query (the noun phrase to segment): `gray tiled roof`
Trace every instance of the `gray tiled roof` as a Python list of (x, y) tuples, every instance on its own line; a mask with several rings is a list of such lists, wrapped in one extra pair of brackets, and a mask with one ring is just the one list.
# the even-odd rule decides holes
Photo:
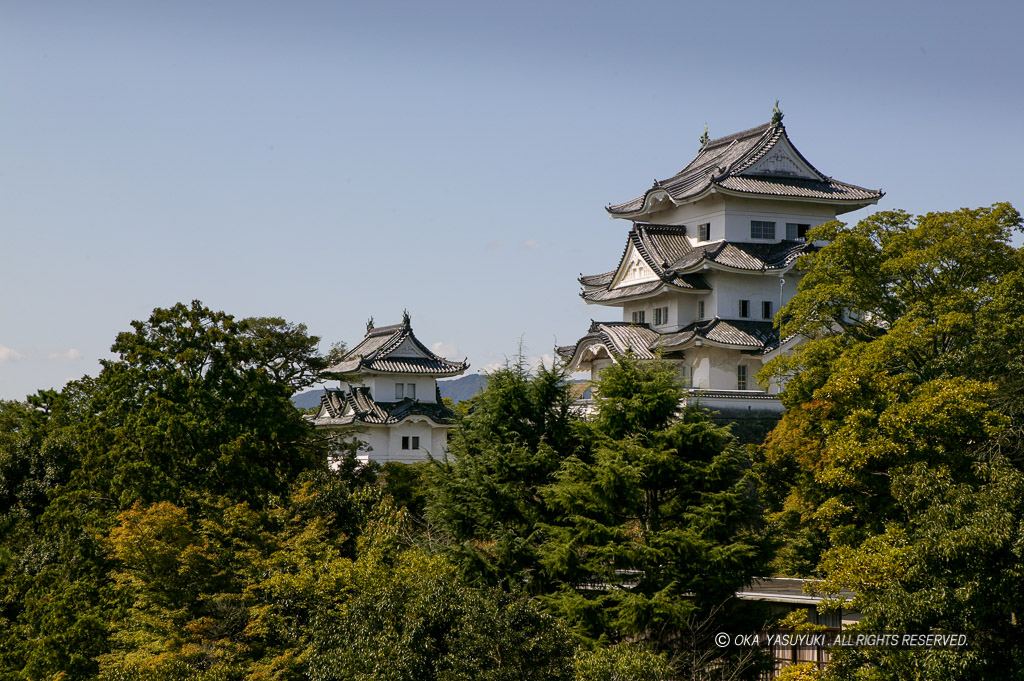
[(579, 347), (596, 342), (605, 346), (610, 353), (619, 356), (631, 353), (636, 357), (642, 359), (652, 359), (656, 356), (651, 351), (651, 345), (660, 335), (645, 324), (634, 324), (623, 322), (592, 322), (588, 333), (575, 344), (570, 346), (564, 346), (557, 348), (558, 353), (565, 359), (570, 359)]
[[(686, 227), (679, 225), (665, 225), (638, 223), (631, 228), (617, 268), (609, 272), (595, 275), (580, 276), (579, 280), (583, 287), (581, 297), (590, 302), (603, 302), (650, 294), (665, 286), (688, 290), (711, 291), (708, 285), (700, 275), (677, 276), (670, 264), (684, 257), (693, 250), (686, 236)], [(660, 279), (613, 289), (609, 288), (632, 245)]]
[(662, 279), (612, 289), (595, 287), (590, 289), (585, 288), (580, 295), (586, 300), (592, 302), (601, 302), (625, 299), (652, 293), (667, 285), (680, 289), (688, 290), (711, 291), (710, 287), (700, 275), (688, 275), (678, 276), (669, 276)]
[[(412, 331), (408, 315), (402, 323), (377, 328), (369, 327), (363, 340), (344, 355), (339, 363), (327, 368), (322, 374), (335, 377), (368, 372), (379, 373), (418, 374), (440, 376), (451, 376), (464, 372), (469, 365), (465, 360), (461, 362), (452, 362), (433, 353), (417, 340)], [(395, 352), (408, 340), (422, 356), (395, 355)]]
[(661, 335), (652, 346), (653, 350), (677, 347), (699, 338), (739, 348), (766, 351), (775, 347), (779, 344), (778, 334), (771, 321), (725, 320), (716, 317), (709, 320), (696, 321), (675, 332)]
[(748, 352), (761, 353), (769, 352), (779, 346), (779, 337), (771, 321), (727, 320), (716, 318), (694, 322), (674, 332), (660, 333), (651, 329), (645, 324), (632, 324), (625, 322), (592, 322), (588, 333), (573, 345), (561, 346), (555, 349), (563, 359), (570, 362), (580, 349), (595, 343), (603, 344), (613, 356), (622, 356), (628, 351), (639, 359), (654, 359), (659, 351), (672, 352), (698, 339), (705, 340)]
[(680, 272), (697, 268), (707, 261), (731, 268), (756, 271), (783, 269), (789, 266), (799, 257), (817, 249), (811, 243), (788, 241), (761, 244), (757, 243), (719, 241), (695, 246), (671, 265), (671, 271)]
[(793, 147), (797, 155), (813, 172), (815, 179), (805, 179), (780, 175), (743, 176), (755, 163), (761, 159), (783, 138), (792, 146), (783, 124), (779, 123), (766, 124), (708, 142), (685, 168), (666, 180), (658, 181), (642, 195), (629, 201), (605, 208), (612, 216), (629, 216), (642, 210), (650, 193), (663, 191), (677, 204), (696, 199), (705, 192), (715, 187), (730, 191), (747, 194), (809, 199), (851, 205), (850, 209), (876, 202), (884, 193), (834, 180), (820, 173)]
[[(596, 275), (580, 276), (579, 281), (582, 286), (581, 296), (588, 302), (601, 303), (652, 294), (665, 286), (694, 291), (711, 291), (710, 287), (703, 277), (695, 272), (702, 269), (705, 263), (713, 263), (729, 268), (750, 271), (762, 271), (788, 268), (800, 256), (814, 251), (816, 247), (809, 243), (790, 241), (774, 243), (753, 243), (720, 241), (691, 246), (685, 235), (685, 227), (637, 223), (631, 228), (618, 267), (612, 271)], [(611, 288), (616, 273), (629, 252), (630, 246), (635, 248), (659, 279), (636, 284)]]
[(424, 415), (439, 424), (451, 423), (455, 414), (442, 403), (426, 403), (406, 398), (396, 402), (377, 402), (371, 397), (369, 388), (360, 385), (349, 391), (334, 389), (326, 389), (321, 397), (321, 409), (317, 417), (312, 419), (313, 425), (328, 426), (345, 426), (362, 424), (387, 425), (398, 423), (409, 415)]

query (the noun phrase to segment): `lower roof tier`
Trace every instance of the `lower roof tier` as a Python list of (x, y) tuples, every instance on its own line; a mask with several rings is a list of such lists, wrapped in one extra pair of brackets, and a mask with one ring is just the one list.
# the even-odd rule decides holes
[(691, 347), (705, 345), (735, 349), (752, 354), (766, 354), (780, 347), (779, 335), (770, 321), (726, 320), (716, 317), (712, 319), (696, 321), (676, 331), (663, 333), (651, 329), (649, 325), (626, 322), (592, 322), (587, 334), (574, 344), (557, 348), (559, 354), (573, 369), (585, 361), (584, 356), (595, 345), (605, 348), (609, 356), (620, 357), (628, 354), (638, 359), (653, 359), (661, 355), (667, 357)]
[(390, 425), (397, 424), (412, 416), (423, 416), (439, 425), (449, 425), (454, 421), (455, 413), (441, 402), (434, 403), (422, 402), (408, 398), (394, 402), (378, 402), (373, 399), (368, 388), (364, 386), (358, 386), (349, 391), (334, 389), (325, 389), (321, 397), (321, 402), (318, 412), (310, 420), (316, 426)]

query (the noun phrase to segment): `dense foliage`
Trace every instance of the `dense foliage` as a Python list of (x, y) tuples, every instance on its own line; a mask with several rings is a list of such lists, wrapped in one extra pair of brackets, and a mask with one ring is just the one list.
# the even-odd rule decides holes
[(933, 679), (1006, 678), (1024, 668), (1024, 632), (1020, 626), (1024, 564), (1024, 508), (1021, 504), (1022, 456), (1021, 365), (1023, 361), (1024, 255), (1009, 243), (1022, 219), (1012, 207), (1001, 203), (990, 208), (913, 216), (900, 212), (877, 213), (850, 229), (833, 221), (810, 235), (831, 243), (800, 263), (808, 270), (798, 293), (783, 311), (783, 333), (799, 333), (807, 338), (794, 355), (774, 361), (768, 370), (790, 377), (784, 396), (788, 411), (766, 444), (760, 470), (766, 497), (774, 504), (771, 520), (788, 540), (777, 561), (778, 571), (823, 576), (832, 589), (849, 588), (857, 593), (854, 605), (864, 613), (861, 628), (902, 632), (950, 632), (970, 635), (971, 651), (860, 651), (840, 655), (830, 669), (835, 678)]
[(462, 406), (446, 457), (415, 465), (358, 465), (352, 456), (327, 469), (328, 438), (311, 428), (289, 399), (342, 351), (323, 357), (304, 327), (275, 318), (236, 319), (195, 302), (158, 310), (118, 336), (99, 374), (14, 402), (0, 402), (0, 681), (51, 680), (540, 679), (584, 681), (755, 678), (765, 669), (762, 656), (717, 648), (709, 638), (717, 631), (754, 631), (766, 617), (730, 597), (755, 575), (813, 576), (827, 592), (853, 591), (862, 631), (966, 633), (969, 650), (843, 649), (823, 671), (794, 665), (786, 679), (1022, 679), (1024, 666), (1024, 254), (1010, 243), (1022, 221), (1010, 205), (914, 216), (898, 211), (877, 213), (851, 227), (831, 221), (809, 235), (829, 244), (804, 258), (800, 290), (778, 316), (782, 334), (804, 338), (795, 353), (772, 361), (761, 378), (785, 378), (785, 415), (762, 446), (743, 448), (702, 410), (680, 407), (681, 389), (674, 365), (626, 358), (605, 369), (595, 389), (596, 409), (584, 416), (572, 404), (569, 379), (558, 366), (531, 369), (522, 358), (493, 373), (484, 391)]

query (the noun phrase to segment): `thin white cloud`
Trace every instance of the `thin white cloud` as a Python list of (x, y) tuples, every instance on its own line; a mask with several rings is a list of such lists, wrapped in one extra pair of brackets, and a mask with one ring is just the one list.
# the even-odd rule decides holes
[[(525, 364), (533, 371), (539, 369), (541, 365), (550, 368), (554, 361), (553, 355), (549, 353), (541, 355), (532, 355), (525, 358)], [(515, 362), (514, 358), (509, 358), (502, 361), (493, 361), (483, 366), (479, 371), (482, 373), (491, 373), (497, 370), (504, 368)]]
[(0, 345), (0, 362), (16, 361), (24, 358), (24, 355), (6, 346)]
[(63, 353), (53, 352), (48, 354), (48, 358), (52, 360), (75, 360), (83, 357), (83, 353), (76, 348), (72, 348)]
[(528, 239), (522, 243), (523, 247), (529, 250), (536, 250), (540, 245), (536, 240), (532, 239)]
[(549, 368), (553, 365), (554, 361), (553, 353), (547, 353), (537, 356), (530, 356), (528, 362), (533, 369), (537, 369), (542, 365)]
[(438, 341), (431, 346), (432, 352), (443, 357), (451, 358), (458, 357), (459, 354), (457, 345), (451, 341)]

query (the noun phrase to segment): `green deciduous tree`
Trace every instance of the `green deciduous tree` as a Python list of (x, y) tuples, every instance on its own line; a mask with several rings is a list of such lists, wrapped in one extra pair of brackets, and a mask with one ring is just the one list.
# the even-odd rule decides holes
[(807, 340), (792, 356), (774, 361), (767, 372), (790, 377), (783, 398), (788, 410), (767, 443), (758, 470), (774, 512), (769, 519), (789, 537), (778, 567), (784, 571), (822, 575), (832, 589), (852, 588), (866, 628), (915, 633), (946, 632), (967, 634), (973, 643), (969, 651), (842, 651), (832, 669), (833, 678), (909, 679), (1004, 678), (1021, 664), (1020, 594), (1016, 577), (1024, 568), (1021, 552), (1024, 509), (1020, 506), (1022, 382), (1009, 367), (1023, 367), (1024, 257), (1009, 242), (1022, 223), (1019, 214), (1006, 203), (986, 208), (912, 217), (902, 212), (878, 213), (849, 229), (832, 222), (810, 235), (833, 242), (800, 263), (809, 269), (797, 295), (781, 313), (784, 334), (801, 333)]
[(455, 566), (441, 556), (433, 555), (406, 543), (405, 516), (386, 503), (378, 508), (360, 542), (359, 554), (345, 578), (346, 599), (337, 610), (323, 610), (316, 623), (310, 669), (311, 678), (321, 681), (361, 678), (389, 681), (446, 681), (543, 679), (552, 681), (571, 678), (572, 647), (561, 625), (522, 597), (491, 588), (475, 589), (461, 579)]

